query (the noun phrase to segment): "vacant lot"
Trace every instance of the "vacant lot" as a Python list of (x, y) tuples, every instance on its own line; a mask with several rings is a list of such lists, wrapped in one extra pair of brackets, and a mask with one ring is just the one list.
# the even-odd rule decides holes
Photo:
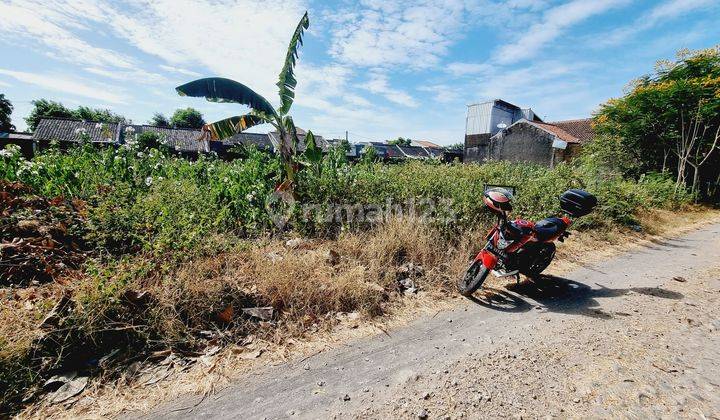
[(53, 376), (70, 372), (106, 383), (134, 375), (126, 367), (172, 353), (195, 358), (213, 348), (244, 343), (250, 335), (278, 343), (334, 326), (343, 313), (359, 313), (367, 320), (391, 312), (419, 290), (442, 297), (452, 292), (453, 281), (478, 247), (491, 219), (479, 200), (484, 183), (518, 186), (516, 215), (537, 219), (558, 212), (557, 196), (569, 187), (583, 187), (596, 194), (602, 202), (595, 213), (577, 222), (576, 228), (596, 233), (595, 241), (611, 242), (634, 231), (657, 229), (658, 210), (689, 211), (690, 197), (662, 176), (647, 176), (638, 181), (625, 180), (581, 166), (560, 165), (555, 169), (502, 163), (479, 166), (430, 163), (384, 164), (377, 163), (347, 164), (342, 153), (333, 150), (318, 168), (300, 171), (294, 197), (277, 201), (273, 191), (279, 180), (278, 162), (271, 156), (248, 150), (246, 157), (229, 163), (205, 157), (191, 162), (142, 144), (132, 148), (98, 150), (85, 146), (65, 152), (51, 150), (27, 162), (16, 153), (4, 153), (0, 159), (3, 261), (0, 277), (4, 302), (0, 318), (0, 375), (4, 411), (17, 410), (22, 400), (42, 402), (51, 389), (39, 387)]

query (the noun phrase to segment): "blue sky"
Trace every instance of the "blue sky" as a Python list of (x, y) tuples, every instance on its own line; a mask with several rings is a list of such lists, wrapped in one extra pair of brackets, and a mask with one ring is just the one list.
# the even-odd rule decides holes
[(177, 97), (173, 87), (199, 77), (224, 76), (243, 82), (277, 104), (276, 80), (291, 34), (304, 10), (309, 10), (311, 22), (297, 72), (299, 81), (293, 114), (297, 125), (328, 137), (340, 137), (349, 130), (351, 141), (380, 140), (401, 136), (447, 144), (463, 141), (466, 105), (495, 97), (532, 108), (547, 121), (587, 117), (606, 99), (621, 95), (629, 80), (651, 71), (657, 59), (672, 59), (679, 48), (709, 48), (720, 42), (720, 3), (716, 0), (671, 0), (657, 1), (447, 0), (443, 1), (185, 0), (148, 1), (64, 0), (0, 0), (0, 91), (14, 103), (13, 123), (22, 129), (33, 98), (57, 99), (69, 106), (85, 105), (108, 108), (142, 124), (158, 111), (170, 115), (176, 108), (194, 106), (210, 121), (245, 112), (240, 105), (208, 103), (201, 99)]

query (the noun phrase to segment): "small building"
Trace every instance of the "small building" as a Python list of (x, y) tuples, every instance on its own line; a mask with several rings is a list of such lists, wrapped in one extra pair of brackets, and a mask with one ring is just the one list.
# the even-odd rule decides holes
[(575, 147), (579, 146), (579, 140), (557, 126), (536, 121), (521, 119), (489, 138), (487, 152), (488, 160), (534, 163), (554, 167), (557, 163), (567, 160), (573, 153)]
[(117, 123), (103, 123), (60, 118), (42, 118), (32, 135), (32, 139), (40, 149), (44, 148), (54, 141), (58, 143), (59, 147), (66, 148), (86, 140), (94, 144), (102, 146), (107, 146), (117, 144), (121, 138), (121, 124)]
[[(42, 118), (39, 123), (34, 133), (24, 140), (31, 147), (35, 146), (41, 149), (49, 146), (50, 142), (57, 142), (60, 148), (66, 148), (87, 141), (100, 146), (111, 146), (118, 147), (131, 141), (146, 132), (155, 132), (174, 151), (187, 157), (194, 158), (201, 154), (214, 152), (223, 159), (230, 159), (235, 157), (234, 150), (239, 147), (255, 147), (260, 150), (274, 152), (273, 141), (277, 139), (278, 134), (274, 132), (265, 134), (257, 133), (240, 133), (219, 141), (209, 140), (199, 129), (186, 129), (122, 123), (108, 123), (56, 118)], [(298, 128), (298, 137), (300, 141), (297, 148), (301, 151), (305, 149), (304, 139), (307, 133), (303, 130)], [(317, 145), (325, 152), (329, 144), (320, 136), (315, 136)]]
[(462, 151), (447, 149), (429, 142), (432, 146), (429, 145), (425, 146), (415, 145), (405, 146), (390, 144), (383, 142), (375, 142), (371, 141), (356, 144), (349, 154), (348, 152), (348, 157), (353, 157), (357, 158), (361, 157), (366, 147), (373, 147), (380, 159), (387, 161), (420, 160), (433, 159), (437, 159), (443, 162), (450, 163), (456, 160), (462, 161)]
[(0, 132), (0, 150), (4, 149), (10, 144), (18, 146), (22, 155), (29, 160), (34, 154), (34, 150), (31, 133), (17, 132)]
[(496, 160), (537, 163), (551, 167), (562, 161), (570, 160), (578, 154), (583, 143), (591, 141), (594, 135), (590, 119), (571, 120), (546, 123), (531, 108), (522, 108), (500, 99), (482, 103), (469, 105), (466, 121), (466, 131), (464, 153), (464, 161), (481, 163)]

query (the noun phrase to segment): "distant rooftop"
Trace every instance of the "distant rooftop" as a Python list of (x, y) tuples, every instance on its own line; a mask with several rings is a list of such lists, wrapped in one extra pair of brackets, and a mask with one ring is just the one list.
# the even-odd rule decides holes
[(591, 118), (586, 118), (584, 119), (577, 119), (561, 121), (557, 121), (549, 123), (560, 128), (566, 132), (577, 138), (580, 143), (584, 143), (593, 139), (595, 135), (592, 125), (593, 119)]

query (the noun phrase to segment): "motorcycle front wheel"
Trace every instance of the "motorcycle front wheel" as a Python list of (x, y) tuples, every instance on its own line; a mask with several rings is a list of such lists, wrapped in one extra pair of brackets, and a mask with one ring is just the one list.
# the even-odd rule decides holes
[(489, 273), (489, 270), (484, 266), (482, 262), (475, 260), (468, 268), (463, 277), (460, 278), (457, 285), (460, 294), (467, 297), (471, 296), (477, 289), (481, 287)]

